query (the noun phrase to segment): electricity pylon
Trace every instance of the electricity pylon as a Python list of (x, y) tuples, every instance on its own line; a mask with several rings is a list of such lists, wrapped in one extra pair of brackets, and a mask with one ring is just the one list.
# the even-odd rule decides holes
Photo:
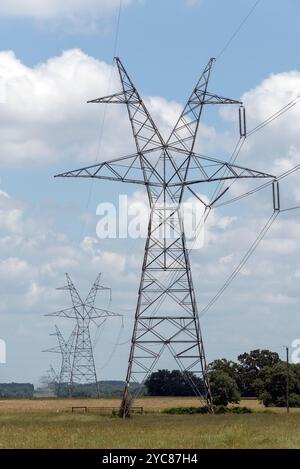
[(56, 384), (58, 383), (58, 376), (51, 363), (48, 371), (47, 369), (47, 375), (48, 383), (53, 384), (53, 383)]
[(57, 374), (52, 365), (51, 363), (50, 366), (48, 370), (47, 371), (47, 382), (48, 388), (52, 391), (57, 395), (57, 390), (59, 378)]
[(59, 353), (61, 356), (61, 367), (58, 379), (58, 386), (57, 393), (59, 397), (62, 393), (62, 389), (67, 385), (69, 397), (73, 396), (72, 395), (72, 361), (74, 353), (74, 348), (77, 331), (77, 324), (71, 334), (68, 340), (66, 341), (63, 336), (57, 325), (55, 325), (55, 333), (51, 334), (52, 336), (56, 336), (58, 341), (58, 346), (45, 350), (45, 352)]
[(90, 332), (90, 323), (93, 322), (98, 325), (96, 321), (99, 319), (103, 322), (109, 317), (121, 316), (106, 309), (98, 308), (94, 306), (96, 297), (98, 291), (110, 290), (110, 288), (100, 285), (101, 274), (98, 275), (89, 293), (84, 301), (82, 300), (69, 275), (66, 272), (66, 285), (57, 290), (68, 290), (70, 294), (73, 306), (69, 308), (53, 313), (47, 314), (47, 316), (54, 316), (64, 318), (75, 319), (76, 323), (74, 343), (73, 360), (71, 370), (71, 377), (70, 381), (72, 394), (75, 384), (84, 384), (95, 383), (97, 396), (100, 396), (92, 344)]
[[(210, 59), (204, 70), (168, 139), (164, 139), (119, 58), (115, 58), (122, 86), (122, 92), (90, 101), (92, 103), (126, 104), (136, 147), (138, 153), (60, 174), (55, 177), (89, 178), (138, 184), (146, 186), (150, 207), (150, 216), (139, 290), (124, 393), (119, 415), (125, 417), (129, 414), (134, 396), (130, 391), (130, 382), (138, 382), (143, 384), (156, 365), (164, 350), (168, 349), (196, 394), (206, 404), (208, 411), (213, 412), (212, 401), (202, 336), (200, 326), (181, 209), (186, 190), (197, 196), (192, 188), (199, 184), (243, 178), (274, 178), (268, 174), (195, 153), (195, 143), (203, 108), (207, 105), (239, 105), (240, 136), (245, 138), (246, 132), (244, 108), (240, 101), (216, 95), (208, 91), (208, 84), (215, 59)], [(199, 388), (192, 376), (202, 376), (204, 391)], [(173, 240), (160, 234), (173, 230), (174, 235)]]

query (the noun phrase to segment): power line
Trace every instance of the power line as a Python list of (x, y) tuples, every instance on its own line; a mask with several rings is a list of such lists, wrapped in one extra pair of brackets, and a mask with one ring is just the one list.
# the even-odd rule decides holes
[(260, 130), (284, 114), (297, 104), (300, 100), (300, 95), (299, 95), (291, 101), (278, 111), (270, 116), (264, 121), (255, 127), (250, 131), (247, 133), (247, 137), (248, 137)]
[[(255, 127), (249, 132), (248, 131), (247, 137), (251, 136), (256, 132), (260, 130), (287, 112), (293, 107), (300, 101), (300, 95), (299, 95), (275, 113), (270, 116), (264, 121)], [(267, 187), (273, 183), (270, 181), (265, 183), (257, 188), (249, 191), (241, 195), (217, 205), (213, 208), (216, 208), (231, 204), (241, 199), (249, 196)], [(230, 159), (230, 162), (235, 162), (242, 149), (243, 146), (246, 140), (244, 139), (240, 139)], [(298, 164), (291, 168), (277, 177), (278, 181), (292, 174), (300, 169), (300, 164)], [(235, 179), (228, 187), (228, 190), (236, 181)], [(222, 186), (219, 191), (220, 194)]]
[(284, 209), (280, 209), (282, 210), (280, 212), (282, 213), (296, 210), (300, 209), (300, 206), (297, 206), (288, 208)]
[(116, 352), (119, 345), (121, 345), (120, 342), (124, 330), (124, 326), (123, 317), (122, 318), (122, 322), (120, 326), (116, 341), (110, 354), (106, 362), (100, 368), (100, 370), (102, 370), (106, 368), (111, 362)]
[(247, 192), (233, 198), (227, 201), (221, 203), (212, 208), (214, 208), (214, 209), (234, 203), (253, 194), (270, 186), (271, 184), (272, 186), (273, 181), (268, 181), (268, 182), (261, 185), (254, 189), (250, 190)]
[(283, 173), (276, 179), (279, 180), (280, 180), (285, 178), (292, 174), (300, 169), (300, 164), (298, 164), (296, 165)]
[[(261, 185), (256, 188), (249, 191), (222, 203), (219, 204), (213, 207), (214, 209), (222, 207), (233, 203), (249, 196), (272, 185), (274, 181), (269, 181)], [(298, 164), (276, 177), (276, 180), (279, 181), (283, 179), (300, 170), (300, 164)], [(282, 212), (286, 210), (292, 210), (293, 208), (289, 209), (281, 210), (281, 212)], [(296, 210), (299, 207), (295, 207)]]
[[(273, 213), (255, 240), (246, 253), (241, 261), (231, 274), (223, 285), (217, 293), (203, 309), (201, 310), (200, 315), (203, 316), (218, 300), (230, 285), (239, 273), (246, 263), (256, 250), (261, 242), (265, 237), (280, 213), (292, 211), (300, 209), (300, 206), (294, 206), (286, 209), (274, 210)], [(265, 184), (256, 189), (245, 194), (239, 197), (234, 200), (235, 201), (240, 198), (245, 197), (266, 187), (272, 184), (274, 182), (272, 181)], [(282, 179), (288, 176), (294, 172), (300, 169), (300, 165), (296, 165), (295, 167), (287, 171), (276, 179)], [(232, 199), (229, 203), (234, 201)], [(224, 206), (226, 204), (219, 204)]]
[(259, 4), (261, 0), (257, 0), (248, 13), (245, 17), (241, 22), (238, 27), (226, 43), (217, 56), (218, 59), (223, 55), (226, 50), (230, 45), (236, 37), (241, 30), (242, 28), (253, 13)]
[[(251, 130), (247, 134), (247, 138), (262, 129), (287, 112), (293, 107), (300, 101), (300, 94), (296, 98), (287, 104), (275, 113), (270, 116), (265, 120)], [(246, 137), (240, 139), (229, 161), (230, 163), (234, 163), (239, 155), (246, 141)], [(217, 206), (215, 208), (232, 203), (242, 198), (252, 194), (264, 188), (273, 183), (271, 182), (267, 183), (252, 191), (250, 191), (244, 195), (233, 199), (231, 201), (220, 204)], [(296, 165), (298, 166), (288, 171), (293, 172), (299, 169), (300, 165)], [(234, 181), (228, 185), (227, 189), (229, 189), (232, 185), (236, 183), (236, 180), (232, 180)], [(220, 187), (219, 192), (220, 193), (223, 186), (224, 182), (217, 185)], [(287, 176), (282, 174), (281, 176), (277, 177), (278, 180)]]
[[(119, 42), (120, 28), (122, 8), (123, 4), (123, 0), (120, 0), (119, 5), (117, 16), (116, 27), (112, 58), (110, 70), (108, 76), (108, 83), (107, 90), (106, 94), (110, 94), (111, 86), (113, 71), (113, 67), (115, 58), (117, 54)], [(104, 129), (107, 113), (107, 105), (105, 105), (104, 108), (99, 131), (99, 135), (96, 153), (96, 157), (94, 163), (97, 164), (99, 160), (99, 157), (102, 146), (103, 140)], [(91, 180), (90, 183), (85, 210), (87, 212), (89, 208), (92, 196), (94, 184), (94, 180)], [(83, 221), (79, 241), (80, 242), (83, 236), (85, 229), (85, 224)]]
[[(233, 152), (229, 160), (229, 164), (234, 164), (236, 161), (241, 151), (246, 140), (246, 136), (241, 136), (235, 147)], [(219, 196), (221, 193), (224, 186), (224, 181), (219, 181), (215, 191), (214, 192), (212, 197), (212, 201), (216, 200)], [(223, 174), (223, 178), (227, 173), (228, 175), (228, 168), (226, 168)], [(233, 183), (228, 186), (228, 190), (232, 185)], [(236, 180), (232, 181), (235, 182), (235, 181)]]
[(113, 59), (118, 55), (117, 52), (118, 51), (119, 39), (120, 30), (121, 16), (123, 4), (123, 0), (120, 0), (119, 5), (119, 7), (117, 17), (116, 32), (114, 46)]
[(273, 213), (266, 223), (254, 242), (252, 244), (244, 256), (241, 261), (231, 274), (223, 285), (217, 293), (204, 308), (199, 312), (202, 317), (216, 302), (229, 286), (241, 270), (251, 256), (255, 251), (270, 229), (279, 214), (279, 211), (273, 211)]

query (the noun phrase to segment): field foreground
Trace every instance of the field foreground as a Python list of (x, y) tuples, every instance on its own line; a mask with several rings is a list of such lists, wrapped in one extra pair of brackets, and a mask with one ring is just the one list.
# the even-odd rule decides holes
[[(93, 400), (75, 401), (60, 400), (14, 401), (0, 401), (0, 448), (141, 448), (275, 448), (300, 448), (300, 412), (293, 412), (289, 415), (282, 413), (267, 413), (259, 412), (241, 415), (169, 415), (158, 412), (164, 408), (185, 405), (195, 405), (195, 401), (172, 398), (143, 399), (136, 404), (145, 406), (146, 413), (124, 421), (119, 418), (94, 414), (72, 414), (69, 408), (73, 405), (84, 405), (93, 406), (97, 405), (118, 406), (118, 400), (108, 399), (97, 401)], [(258, 403), (252, 402), (250, 406), (259, 408)]]

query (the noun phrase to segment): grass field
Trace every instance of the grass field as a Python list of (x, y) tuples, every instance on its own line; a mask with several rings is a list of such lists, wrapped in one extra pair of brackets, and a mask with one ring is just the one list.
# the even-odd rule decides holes
[[(51, 411), (49, 412), (66, 411), (71, 410), (72, 406), (85, 406), (116, 407), (118, 408), (120, 404), (120, 399), (114, 398), (103, 398), (99, 399), (47, 399), (25, 400), (0, 400), (0, 412), (13, 411), (26, 411)], [(142, 398), (135, 401), (135, 406), (142, 406), (147, 412), (158, 412), (168, 407), (189, 406), (199, 406), (199, 400), (193, 397), (189, 398), (174, 398), (170, 397), (164, 398), (158, 397), (160, 398)]]
[[(195, 399), (169, 398), (146, 398), (139, 400), (136, 405), (143, 405), (146, 413), (124, 421), (119, 418), (94, 414), (72, 414), (70, 410), (72, 405), (96, 405), (118, 406), (119, 401), (115, 399), (89, 400), (35, 400), (0, 401), (0, 448), (300, 448), (300, 411), (292, 411), (290, 415), (286, 415), (283, 409), (277, 409), (275, 413), (258, 412), (244, 415), (167, 415), (160, 412), (165, 408), (170, 407), (196, 405)], [(256, 401), (247, 401), (246, 404), (258, 410), (264, 410)]]

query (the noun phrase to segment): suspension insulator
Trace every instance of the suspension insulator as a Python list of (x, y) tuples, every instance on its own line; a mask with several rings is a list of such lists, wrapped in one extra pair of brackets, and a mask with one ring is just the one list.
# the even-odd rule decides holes
[(274, 211), (280, 211), (280, 197), (279, 186), (279, 182), (276, 180), (274, 180), (272, 184), (273, 194), (273, 207)]
[(246, 113), (245, 108), (244, 106), (240, 106), (239, 111), (239, 123), (240, 137), (242, 138), (247, 136), (246, 119)]

